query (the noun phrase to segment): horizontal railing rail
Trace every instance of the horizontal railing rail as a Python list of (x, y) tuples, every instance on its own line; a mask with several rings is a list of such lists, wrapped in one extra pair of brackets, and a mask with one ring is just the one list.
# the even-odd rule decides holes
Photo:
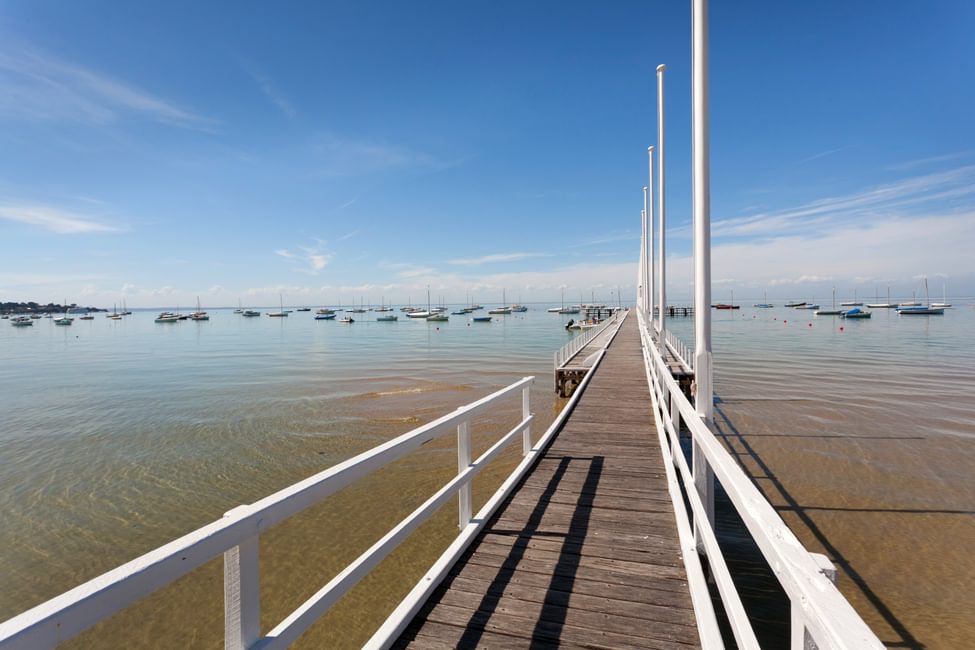
[(583, 331), (554, 353), (554, 365), (555, 369), (563, 368), (574, 356), (607, 328), (613, 324), (618, 322), (621, 316), (626, 314), (626, 310), (616, 310), (611, 316), (592, 328)]
[[(528, 376), (492, 394), (256, 502), (233, 509), (222, 518), (143, 555), (0, 624), (0, 650), (48, 648), (70, 638), (222, 554), (224, 558), (225, 648), (283, 648), (293, 641), (428, 518), (456, 494), (459, 502), (459, 521), (462, 531), (470, 524), (472, 507), (471, 480), (513, 440), (522, 437), (522, 454), (527, 457), (532, 450), (531, 434), (530, 387), (534, 379)], [(458, 437), (458, 474), (265, 636), (260, 636), (260, 603), (258, 543), (260, 533), (358, 480), (455, 429)], [(472, 462), (470, 426), (472, 418), (520, 391), (522, 398), (522, 420), (477, 459)]]
[[(647, 327), (646, 319), (640, 314), (640, 329), (655, 418), (671, 494), (678, 520), (678, 530), (688, 575), (688, 581), (704, 647), (723, 647), (698, 553), (706, 557), (738, 648), (759, 648), (751, 623), (744, 609), (709, 520), (708, 506), (700, 496), (705, 478), (711, 472), (721, 484), (791, 602), (792, 618), (791, 649), (798, 650), (811, 647), (847, 649), (880, 648), (885, 647), (826, 575), (816, 557), (807, 551), (694, 409), (671, 374)], [(705, 459), (701, 466), (689, 467), (679, 443), (682, 422), (690, 433), (696, 456)], [(684, 504), (681, 487), (694, 517), (689, 517)]]

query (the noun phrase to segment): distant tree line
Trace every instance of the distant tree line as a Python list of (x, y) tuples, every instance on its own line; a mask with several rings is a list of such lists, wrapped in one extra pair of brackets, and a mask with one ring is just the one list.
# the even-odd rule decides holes
[[(67, 306), (55, 303), (41, 304), (31, 301), (29, 302), (0, 302), (0, 313), (6, 314), (23, 313), (62, 313), (69, 309), (77, 308), (76, 304), (72, 303)], [(91, 311), (104, 311), (93, 307), (86, 308)]]

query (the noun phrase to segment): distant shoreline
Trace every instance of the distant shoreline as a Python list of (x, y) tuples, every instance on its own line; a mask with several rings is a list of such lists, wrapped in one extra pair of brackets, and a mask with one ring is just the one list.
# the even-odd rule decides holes
[(89, 312), (105, 312), (108, 310), (94, 307), (80, 307), (76, 304), (62, 305), (51, 303), (43, 305), (33, 302), (4, 302), (0, 304), (0, 314), (7, 315), (13, 314), (32, 313), (48, 314), (63, 313), (69, 310), (85, 310)]

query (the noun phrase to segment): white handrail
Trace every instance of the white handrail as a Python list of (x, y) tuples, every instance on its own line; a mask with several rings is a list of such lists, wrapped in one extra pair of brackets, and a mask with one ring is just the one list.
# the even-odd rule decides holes
[[(251, 504), (235, 508), (216, 521), (156, 549), (0, 624), (0, 650), (52, 648), (223, 553), (225, 562), (225, 648), (280, 647), (298, 636), (452, 495), (461, 493), (460, 510), (470, 521), (470, 506), (461, 491), (491, 458), (520, 434), (527, 437), (533, 417), (530, 412), (530, 386), (535, 378), (527, 377), (438, 419)], [(468, 429), (471, 418), (518, 391), (522, 391), (522, 420), (474, 463), (467, 462), (457, 476), (282, 622), (264, 640), (259, 637), (259, 586), (257, 576), (257, 539), (260, 533), (385, 465), (454, 430)], [(523, 444), (523, 451), (531, 448), (530, 441)]]
[[(678, 440), (681, 423), (685, 424), (693, 440), (701, 449), (709, 467), (721, 484), (792, 603), (793, 625), (799, 625), (805, 633), (792, 634), (792, 650), (803, 648), (806, 633), (818, 648), (860, 649), (885, 647), (830, 580), (821, 572), (820, 567), (699, 416), (672, 376), (659, 350), (651, 338), (646, 321), (640, 313), (640, 328), (658, 428), (662, 425), (667, 435), (661, 437), (665, 463), (676, 468), (694, 514), (695, 526), (702, 538), (701, 546), (707, 557), (739, 647), (757, 647), (749, 620), (744, 612), (693, 481), (693, 475), (684, 458)], [(700, 580), (689, 575), (693, 598), (694, 585)], [(690, 575), (694, 563), (690, 562), (686, 565)], [(706, 468), (694, 468), (695, 473)]]
[(694, 371), (694, 361), (693, 356), (687, 346), (670, 330), (665, 330), (665, 339), (668, 347), (674, 356), (684, 365), (686, 369), (692, 372)]
[(583, 331), (554, 353), (554, 367), (558, 369), (564, 366), (569, 361), (583, 348), (597, 336), (612, 324), (618, 322), (621, 315), (627, 312), (624, 310), (615, 310), (611, 316), (594, 327)]

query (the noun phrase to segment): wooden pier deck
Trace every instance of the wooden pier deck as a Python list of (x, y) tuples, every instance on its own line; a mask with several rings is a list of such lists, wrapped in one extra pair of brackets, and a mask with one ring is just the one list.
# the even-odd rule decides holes
[(636, 318), (627, 317), (573, 411), (548, 449), (392, 647), (404, 648), (493, 647), (506, 648), (555, 646), (599, 648), (692, 648), (700, 645), (655, 426), (653, 422)]

